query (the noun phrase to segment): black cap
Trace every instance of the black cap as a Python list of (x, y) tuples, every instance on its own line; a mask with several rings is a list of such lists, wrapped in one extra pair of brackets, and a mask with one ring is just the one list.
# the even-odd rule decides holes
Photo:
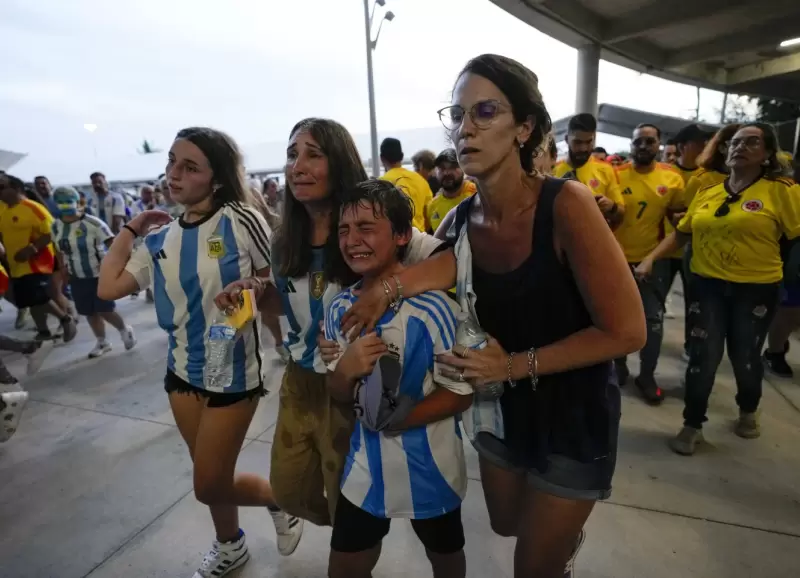
[(442, 163), (458, 164), (458, 160), (456, 150), (453, 148), (448, 148), (441, 151), (435, 160), (434, 166), (438, 168)]
[(682, 128), (676, 135), (673, 140), (675, 144), (685, 144), (691, 142), (705, 142), (711, 139), (714, 133), (702, 129), (699, 125), (693, 123)]
[(380, 146), (380, 157), (391, 163), (397, 163), (403, 161), (403, 153), (401, 143), (398, 139), (390, 137), (383, 140)]

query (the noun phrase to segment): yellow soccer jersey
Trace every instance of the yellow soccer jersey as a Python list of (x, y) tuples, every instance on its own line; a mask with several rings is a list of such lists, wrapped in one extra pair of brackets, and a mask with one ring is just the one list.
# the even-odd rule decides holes
[(688, 208), (691, 204), (698, 191), (723, 182), (727, 178), (727, 174), (712, 170), (700, 169), (694, 176), (687, 180), (682, 197), (682, 205)]
[[(698, 173), (701, 169), (698, 167), (691, 169), (686, 168), (677, 163), (669, 165), (676, 170), (681, 176), (684, 182), (684, 189), (685, 191), (685, 186), (694, 175)], [(669, 235), (675, 230), (668, 218), (664, 220), (664, 235)], [(669, 258), (682, 258), (684, 250), (681, 248), (667, 257)], [(681, 199), (683, 199), (683, 191), (681, 194)], [(688, 205), (684, 205), (682, 208), (688, 207)]]
[(614, 168), (608, 163), (590, 157), (589, 161), (577, 169), (573, 169), (567, 160), (560, 161), (553, 170), (553, 177), (562, 178), (569, 172), (573, 172), (578, 181), (589, 187), (593, 194), (605, 196), (622, 208), (624, 201)]
[(659, 163), (648, 173), (638, 173), (630, 162), (618, 168), (617, 174), (622, 192), (626, 209), (623, 221), (615, 234), (629, 263), (638, 263), (653, 251), (663, 237), (663, 223), (668, 210), (680, 209), (681, 195), (684, 184), (681, 175), (668, 165)]
[(431, 231), (435, 233), (442, 221), (451, 209), (452, 209), (465, 199), (475, 194), (476, 190), (475, 184), (470, 181), (464, 180), (460, 190), (456, 196), (451, 198), (445, 197), (441, 191), (429, 202), (426, 210), (426, 214)]
[[(692, 234), (692, 251), (691, 270), (698, 275), (739, 283), (767, 284), (780, 282), (783, 275), (783, 264), (780, 253), (779, 240), (783, 234), (790, 240), (800, 235), (800, 187), (789, 179), (782, 178), (774, 179), (762, 178), (742, 192), (732, 201), (726, 202), (730, 197), (725, 182), (700, 190), (696, 195), (687, 213), (678, 225), (678, 231)], [(716, 217), (720, 208), (727, 203), (728, 213)]]
[(415, 172), (402, 167), (398, 167), (389, 170), (380, 178), (393, 183), (398, 188), (404, 192), (413, 202), (414, 208), (413, 226), (421, 231), (425, 231), (425, 209), (432, 198), (433, 194), (428, 183), (422, 176)]

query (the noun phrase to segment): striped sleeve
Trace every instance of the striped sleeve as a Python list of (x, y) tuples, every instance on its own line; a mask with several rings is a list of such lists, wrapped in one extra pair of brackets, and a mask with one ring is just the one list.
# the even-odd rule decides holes
[[(334, 298), (326, 309), (324, 315), (324, 336), (327, 341), (337, 341), (343, 354), (348, 345), (347, 339), (341, 335), (340, 326), (342, 316), (351, 304), (349, 298), (350, 292), (347, 290), (340, 293)], [(327, 365), (327, 371), (334, 372), (342, 355), (338, 357)]]
[[(458, 305), (442, 291), (424, 293), (408, 300), (416, 308), (425, 312), (424, 321), (432, 343), (434, 356), (438, 355), (450, 352), (455, 342), (455, 331), (457, 324), (456, 315), (459, 309)], [(433, 372), (434, 383), (459, 395), (472, 395), (473, 391), (471, 386), (465, 382), (450, 379), (442, 375), (439, 364), (434, 357)]]
[(228, 204), (231, 209), (236, 220), (246, 234), (247, 240), (247, 249), (252, 261), (255, 271), (271, 267), (271, 248), (270, 243), (271, 231), (264, 217), (253, 207), (236, 202)]
[(84, 220), (88, 226), (92, 228), (94, 236), (100, 243), (104, 243), (108, 240), (113, 238), (114, 236), (107, 224), (93, 216), (85, 216)]

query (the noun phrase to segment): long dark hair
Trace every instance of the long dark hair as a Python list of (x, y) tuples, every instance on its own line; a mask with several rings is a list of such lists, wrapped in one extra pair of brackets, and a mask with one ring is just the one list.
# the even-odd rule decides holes
[(529, 138), (519, 150), (520, 161), (524, 171), (529, 174), (534, 173), (534, 158), (540, 155), (547, 136), (552, 130), (552, 122), (538, 87), (538, 76), (525, 66), (514, 60), (500, 55), (484, 54), (469, 61), (458, 75), (458, 79), (468, 73), (480, 76), (490, 81), (508, 98), (515, 121), (520, 124), (533, 117), (535, 125)]
[(737, 123), (733, 123), (725, 126), (719, 130), (717, 132), (706, 145), (704, 149), (697, 159), (698, 165), (708, 171), (714, 171), (725, 174), (729, 172), (726, 163), (727, 154), (720, 151), (721, 146), (729, 142), (736, 132), (740, 129), (742, 125)]
[[(352, 137), (345, 127), (333, 120), (317, 118), (307, 118), (296, 124), (291, 131), (289, 139), (301, 132), (308, 133), (316, 142), (328, 160), (328, 199), (331, 211), (331, 231), (335, 232), (338, 227), (338, 215), (342, 192), (353, 189), (358, 183), (366, 180), (367, 176), (357, 148)], [(285, 277), (299, 277), (307, 274), (312, 260), (312, 247), (311, 243), (312, 225), (310, 216), (304, 205), (295, 199), (291, 186), (291, 181), (287, 164), (286, 189), (281, 225), (275, 237), (273, 247), (278, 275)], [(326, 248), (326, 256), (334, 249), (338, 251), (337, 235), (329, 233)]]
[(236, 142), (224, 132), (205, 127), (191, 127), (180, 130), (174, 140), (183, 139), (189, 141), (200, 149), (207, 159), (212, 171), (212, 184), (218, 188), (213, 194), (214, 205), (218, 207), (230, 202), (238, 202), (250, 205), (254, 204), (252, 195), (247, 184), (242, 155)]

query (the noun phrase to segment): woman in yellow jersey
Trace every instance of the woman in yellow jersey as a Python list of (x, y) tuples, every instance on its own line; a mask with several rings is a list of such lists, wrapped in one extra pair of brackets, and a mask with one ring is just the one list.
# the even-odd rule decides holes
[(727, 342), (728, 356), (733, 366), (737, 387), (736, 401), (741, 413), (734, 432), (742, 438), (754, 438), (760, 435), (756, 414), (761, 395), (763, 372), (761, 352), (769, 326), (777, 306), (783, 266), (779, 242), (783, 235), (791, 242), (800, 234), (800, 187), (782, 176), (782, 168), (776, 157), (778, 147), (776, 134), (768, 124), (744, 124), (731, 139), (727, 156), (730, 175), (724, 182), (698, 191), (677, 229), (658, 246), (635, 270), (639, 276), (649, 276), (654, 262), (684, 244), (691, 234), (693, 249), (691, 260), (692, 292), (689, 322), (691, 326), (690, 359), (686, 374), (684, 428), (669, 444), (676, 453), (691, 455), (702, 438), (701, 430), (718, 366)]

